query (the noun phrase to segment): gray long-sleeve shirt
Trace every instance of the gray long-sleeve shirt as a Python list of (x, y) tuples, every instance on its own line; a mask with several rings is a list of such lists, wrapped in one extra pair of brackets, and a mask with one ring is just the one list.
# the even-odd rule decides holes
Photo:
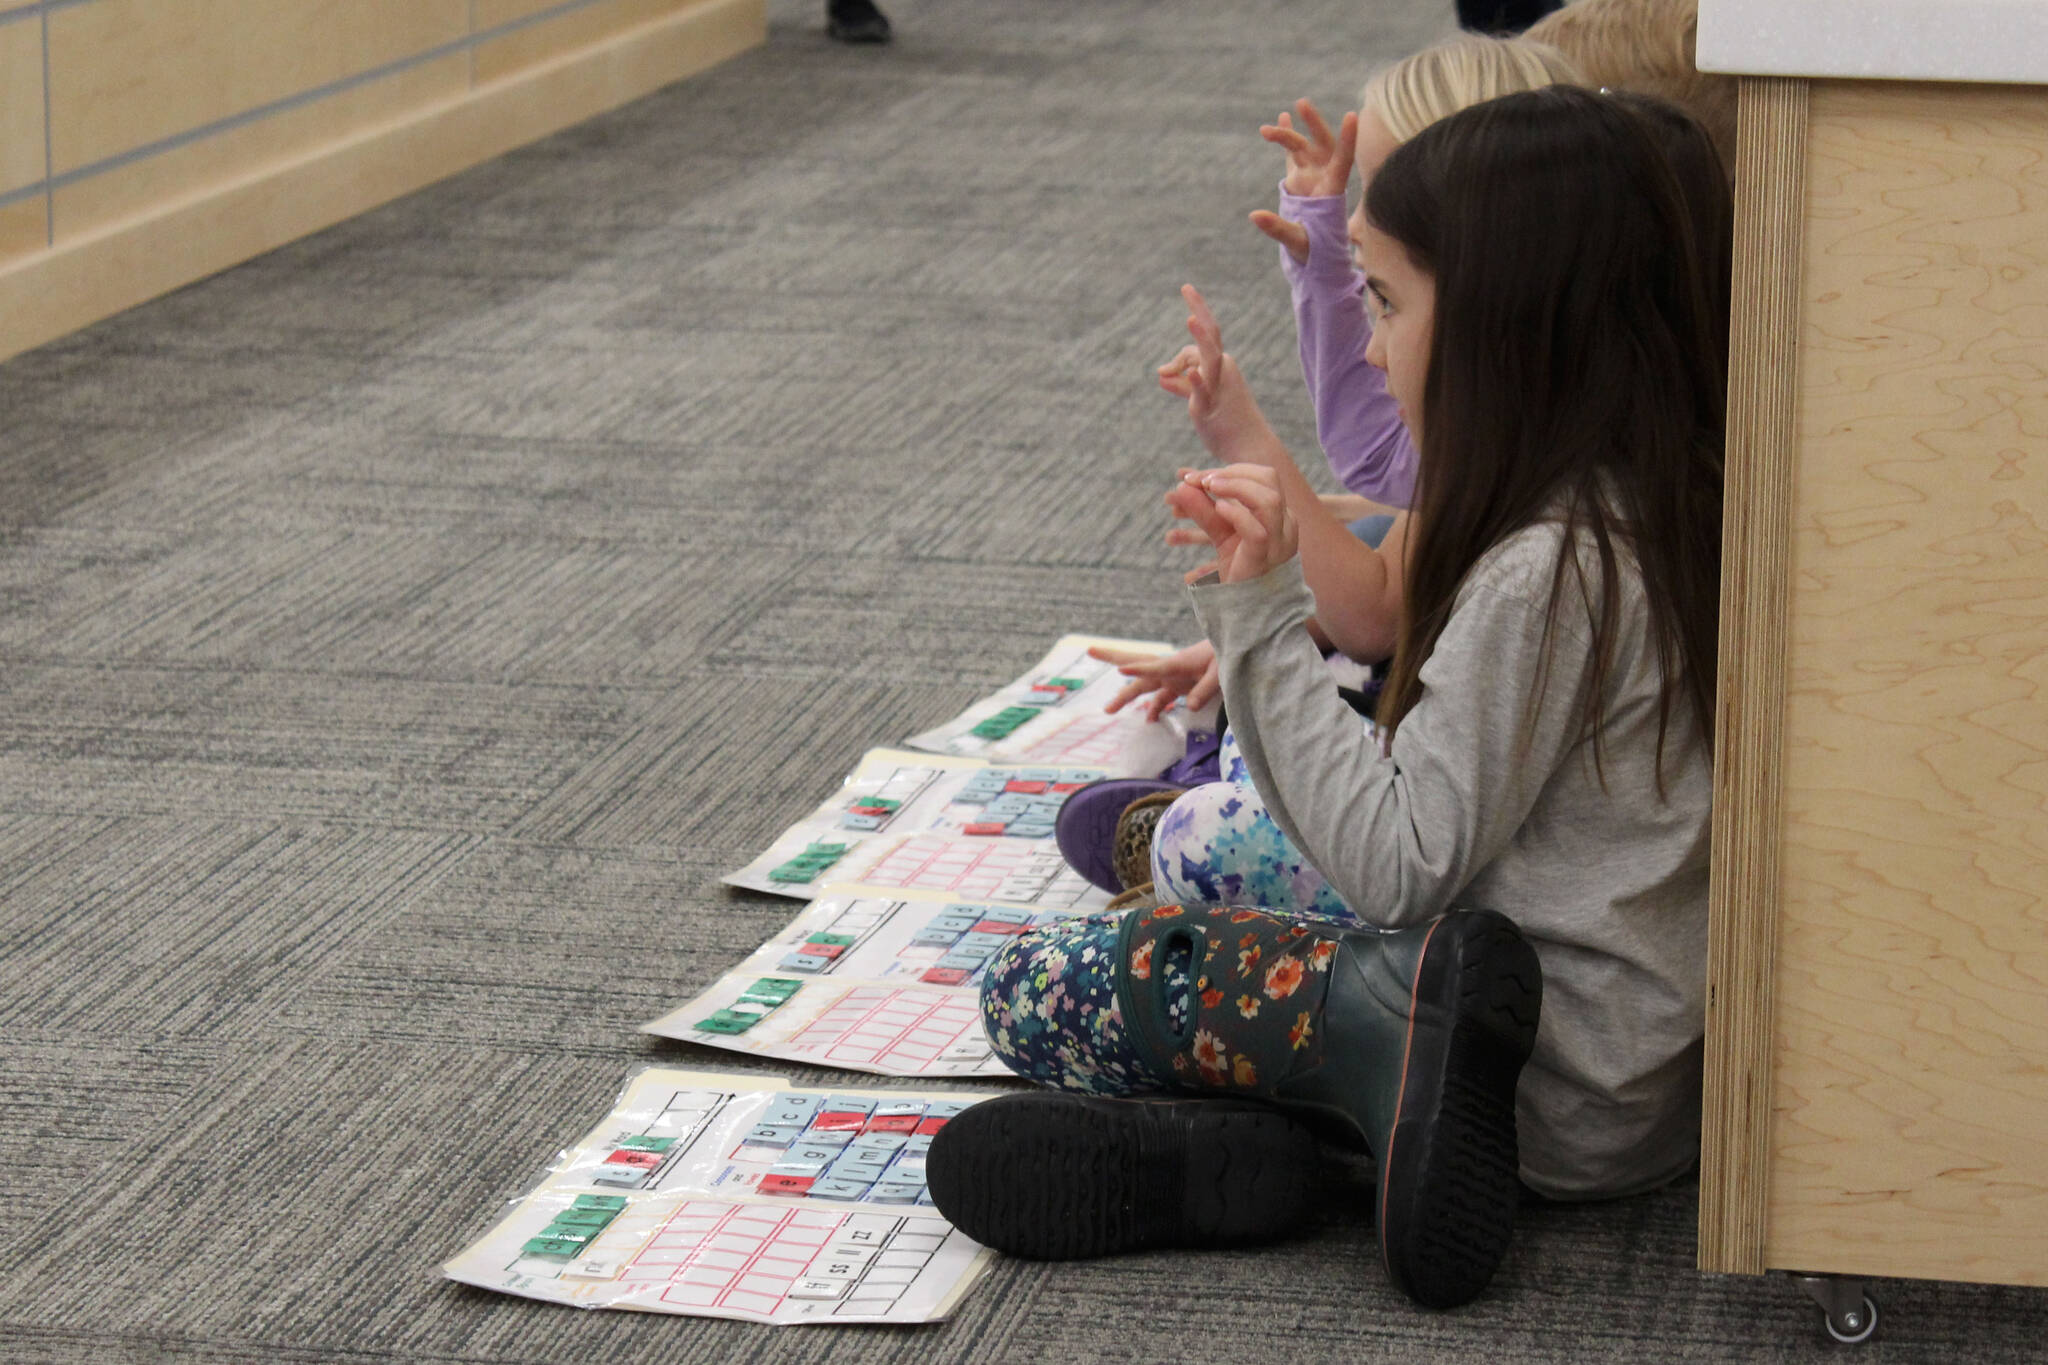
[[(1517, 922), (1545, 968), (1541, 1026), (1518, 1096), (1523, 1180), (1557, 1199), (1615, 1196), (1651, 1188), (1684, 1172), (1697, 1157), (1705, 979), (1711, 751), (1682, 698), (1669, 719), (1661, 796), (1656, 778), (1659, 672), (1641, 580), (1624, 559), (1618, 650), (1604, 691), (1603, 787), (1581, 719), (1591, 671), (1591, 611), (1568, 585), (1532, 730), (1525, 733), (1562, 529), (1545, 522), (1502, 541), (1467, 575), (1436, 647), (1421, 671), (1422, 691), (1385, 754), (1333, 689), (1302, 623), (1315, 609), (1296, 560), (1246, 583), (1200, 583), (1189, 592), (1218, 657), (1227, 710), (1254, 784), (1278, 823), (1356, 913), (1384, 929), (1424, 922), (1455, 906), (1498, 910)], [(1598, 566), (1588, 541), (1580, 554), (1597, 595)]]

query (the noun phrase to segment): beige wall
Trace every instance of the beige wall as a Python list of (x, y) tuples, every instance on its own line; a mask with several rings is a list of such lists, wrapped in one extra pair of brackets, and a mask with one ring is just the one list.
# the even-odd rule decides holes
[(654, 89), (760, 42), (766, 34), (762, 0), (19, 0), (0, 0), (0, 359)]
[(42, 25), (40, 13), (24, 12), (19, 18), (0, 8), (0, 264), (48, 245), (47, 198), (43, 188), (47, 170), (42, 73)]

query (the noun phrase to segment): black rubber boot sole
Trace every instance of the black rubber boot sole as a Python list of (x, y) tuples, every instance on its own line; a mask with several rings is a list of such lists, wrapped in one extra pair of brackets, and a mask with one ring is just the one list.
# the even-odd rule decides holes
[(1533, 1048), (1540, 1011), (1541, 971), (1534, 951), (1506, 918), (1487, 912), (1463, 912), (1439, 921), (1418, 962), (1395, 1127), (1380, 1159), (1378, 1226), (1383, 1260), (1394, 1284), (1423, 1306), (1448, 1309), (1469, 1301), (1485, 1288), (1506, 1252), (1520, 1195), (1515, 1099), (1518, 1077)]
[(927, 1157), (927, 1183), (935, 1205), (952, 1224), (977, 1242), (1015, 1256), (1045, 1260), (1079, 1259), (1164, 1247), (1219, 1247), (1276, 1240), (1303, 1231), (1317, 1203), (1319, 1159), (1314, 1139), (1303, 1126), (1271, 1108), (1230, 1100), (1117, 1100), (1039, 1091), (984, 1101), (955, 1116), (935, 1135)]

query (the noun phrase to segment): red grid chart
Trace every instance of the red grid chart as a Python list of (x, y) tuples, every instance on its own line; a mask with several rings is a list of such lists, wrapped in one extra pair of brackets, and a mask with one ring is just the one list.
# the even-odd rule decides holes
[(1050, 841), (925, 834), (914, 836), (883, 852), (869, 867), (848, 874), (849, 878), (880, 886), (947, 891), (966, 899), (990, 899), (1063, 908), (1073, 905), (1089, 890), (1089, 884), (1070, 872)]
[(875, 1065), (914, 1068), (939, 1060), (977, 1059), (989, 1054), (974, 995), (956, 992), (916, 991), (887, 987), (853, 988), (787, 1042), (789, 1048), (814, 1054), (821, 1062), (851, 1065)]
[(681, 1205), (618, 1276), (625, 1283), (668, 1283), (660, 1298), (685, 1309), (725, 1309), (770, 1317), (791, 1300), (829, 1305), (836, 1316), (885, 1313), (914, 1281), (944, 1241), (948, 1228), (938, 1221), (871, 1213), (854, 1213), (695, 1201)]
[(1062, 766), (1088, 766), (1111, 767), (1122, 757), (1124, 740), (1121, 728), (1128, 723), (1124, 716), (1098, 713), (1079, 717), (1050, 734), (1035, 741), (1009, 761), (1028, 764), (1058, 764)]

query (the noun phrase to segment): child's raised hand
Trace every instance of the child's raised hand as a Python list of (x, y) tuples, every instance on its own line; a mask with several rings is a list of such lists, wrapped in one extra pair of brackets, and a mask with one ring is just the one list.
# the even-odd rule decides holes
[(1157, 370), (1161, 388), (1187, 400), (1190, 417), (1207, 448), (1218, 460), (1228, 463), (1257, 459), (1270, 445), (1277, 443), (1236, 363), (1223, 351), (1219, 325), (1204, 298), (1190, 284), (1181, 290), (1190, 312), (1186, 328), (1195, 341)]
[[(1287, 157), (1283, 189), (1296, 197), (1344, 196), (1356, 153), (1358, 130), (1357, 114), (1347, 112), (1334, 134), (1312, 102), (1303, 98), (1294, 106), (1306, 135), (1297, 129), (1288, 113), (1281, 113), (1275, 123), (1261, 126), (1261, 137), (1285, 150)], [(1297, 263), (1306, 263), (1309, 251), (1306, 229), (1270, 211), (1260, 210), (1250, 214), (1253, 225), (1287, 249)]]
[[(1358, 115), (1342, 115), (1333, 134), (1312, 100), (1294, 100), (1294, 110), (1307, 134), (1306, 138), (1286, 114), (1260, 128), (1260, 136), (1286, 152), (1286, 178), (1280, 179), (1280, 188), (1307, 199), (1343, 193), (1352, 183), (1352, 162), (1358, 158)], [(1265, 208), (1251, 215), (1251, 224), (1283, 246), (1299, 267), (1309, 263), (1309, 229)]]
[(1307, 229), (1300, 224), (1284, 218), (1272, 210), (1255, 210), (1249, 216), (1253, 225), (1270, 238), (1286, 249), (1297, 265), (1306, 265), (1310, 251)]
[(1358, 121), (1356, 113), (1345, 114), (1335, 135), (1312, 102), (1301, 98), (1295, 106), (1307, 135), (1295, 128), (1287, 113), (1282, 113), (1274, 124), (1261, 126), (1261, 137), (1281, 147), (1287, 153), (1287, 172), (1282, 184), (1287, 193), (1303, 198), (1345, 194), (1357, 147)]
[(1263, 465), (1237, 464), (1215, 471), (1183, 471), (1181, 481), (1165, 498), (1176, 516), (1193, 521), (1215, 548), (1215, 559), (1187, 573), (1189, 584), (1213, 570), (1227, 583), (1257, 578), (1294, 557), (1298, 548), (1297, 529), (1283, 497), (1277, 472)]
[(1191, 710), (1198, 710), (1220, 693), (1220, 675), (1213, 645), (1205, 640), (1163, 656), (1092, 646), (1088, 656), (1117, 665), (1118, 671), (1130, 680), (1104, 708), (1113, 714), (1140, 697), (1147, 697), (1144, 708), (1147, 721), (1156, 721), (1183, 695)]

